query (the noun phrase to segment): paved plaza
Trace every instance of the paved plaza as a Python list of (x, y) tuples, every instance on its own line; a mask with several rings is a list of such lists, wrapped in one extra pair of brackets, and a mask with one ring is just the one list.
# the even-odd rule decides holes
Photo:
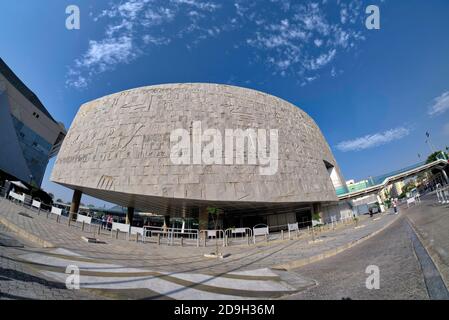
[[(313, 236), (304, 230), (296, 240), (272, 240), (267, 243), (261, 239), (254, 245), (243, 244), (218, 248), (229, 257), (220, 260), (205, 258), (203, 254), (213, 252), (215, 248), (212, 241), (205, 247), (169, 245), (163, 240), (161, 244), (136, 242), (134, 238), (127, 240), (122, 234), (117, 240), (104, 230), (99, 236), (96, 228), (82, 230), (79, 225), (68, 226), (66, 220), (57, 221), (52, 217), (2, 199), (0, 203), (1, 265), (0, 284), (1, 298), (61, 299), (264, 299), (295, 298), (299, 299), (386, 298), (425, 299), (430, 297), (428, 290), (430, 278), (423, 275), (422, 262), (417, 254), (416, 244), (411, 240), (411, 234), (416, 228), (419, 238), (437, 264), (438, 269), (447, 282), (447, 240), (443, 230), (449, 226), (449, 219), (444, 206), (436, 206), (434, 199), (426, 199), (419, 205), (409, 209), (402, 208), (399, 215), (385, 214), (374, 218), (362, 217), (356, 226), (352, 223), (337, 225), (335, 229), (329, 228)], [(377, 264), (381, 269), (382, 291), (371, 291), (366, 289), (364, 283), (366, 278), (365, 269), (368, 264)], [(76, 265), (81, 271), (81, 290), (65, 290), (66, 270), (68, 265)], [(88, 243), (82, 240), (81, 236), (95, 236), (104, 243)]]

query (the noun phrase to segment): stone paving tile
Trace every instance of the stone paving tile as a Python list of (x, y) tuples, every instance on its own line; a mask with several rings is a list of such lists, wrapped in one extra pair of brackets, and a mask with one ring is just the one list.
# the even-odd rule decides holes
[(39, 273), (32, 270), (21, 263), (16, 261), (12, 252), (17, 252), (20, 248), (24, 248), (24, 245), (16, 240), (14, 235), (0, 224), (0, 300), (17, 300), (15, 299), (26, 300), (34, 299), (43, 300), (71, 300), (100, 299), (102, 298), (84, 290), (69, 290), (61, 283), (46, 279)]
[[(438, 204), (436, 195), (432, 195), (423, 199), (421, 206), (412, 207), (407, 210), (407, 216), (418, 233), (424, 245), (437, 266), (447, 287), (449, 287), (449, 237), (448, 233), (449, 227), (449, 204)], [(422, 206), (425, 206), (425, 214), (422, 214)]]
[[(313, 256), (347, 243), (360, 239), (383, 227), (398, 216), (384, 215), (379, 221), (374, 221), (364, 216), (358, 224), (366, 226), (355, 230), (353, 225), (341, 225), (335, 230), (330, 230), (316, 236), (321, 238), (323, 242), (309, 245), (310, 236), (303, 234), (301, 238), (296, 240), (275, 241), (266, 245), (262, 240), (259, 244), (248, 246), (244, 245), (238, 246), (220, 247), (220, 252), (232, 254), (227, 258), (223, 260), (210, 260), (202, 255), (215, 251), (215, 246), (211, 245), (206, 248), (193, 246), (187, 247), (137, 243), (135, 241), (117, 240), (105, 234), (96, 236), (106, 244), (97, 244), (87, 243), (81, 240), (81, 236), (94, 236), (95, 230), (89, 233), (87, 229), (84, 233), (79, 227), (68, 227), (65, 219), (59, 224), (54, 219), (47, 219), (46, 214), (42, 213), (38, 216), (36, 211), (14, 204), (8, 200), (0, 199), (0, 216), (41, 238), (50, 242), (60, 248), (64, 248), (84, 256), (119, 264), (124, 266), (147, 268), (156, 271), (219, 273), (241, 270), (248, 270), (269, 267), (281, 263)], [(25, 213), (33, 218), (31, 218), (17, 213)]]

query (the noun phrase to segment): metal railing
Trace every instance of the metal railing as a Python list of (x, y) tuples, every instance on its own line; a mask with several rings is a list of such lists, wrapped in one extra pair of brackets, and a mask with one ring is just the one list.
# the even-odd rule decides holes
[(241, 244), (245, 242), (249, 245), (250, 242), (249, 239), (252, 239), (253, 233), (252, 228), (243, 227), (241, 228), (229, 228), (225, 230), (225, 245), (228, 246), (231, 244), (236, 243)]
[(437, 200), (439, 204), (448, 204), (449, 202), (449, 185), (444, 186), (438, 185), (440, 186), (437, 186), (435, 191), (437, 196)]
[(224, 231), (220, 229), (216, 229), (218, 230), (200, 230), (199, 235), (203, 246), (206, 247), (209, 240), (215, 240), (215, 244), (219, 244), (220, 242), (223, 247), (227, 245), (226, 239), (226, 235)]
[(197, 246), (199, 246), (199, 229), (174, 228), (163, 227), (147, 226), (143, 226), (143, 241), (144, 243), (150, 240), (156, 240), (157, 244), (161, 244), (161, 240), (165, 240), (168, 245), (174, 245), (175, 241), (181, 243), (179, 244), (184, 245), (184, 241), (187, 244), (196, 243)]
[[(140, 228), (128, 226), (126, 230), (111, 230), (105, 232), (112, 236), (115, 231), (117, 240), (119, 234), (126, 234), (125, 239), (129, 241), (133, 234), (137, 242), (141, 236), (142, 243), (148, 242), (160, 244), (164, 242), (168, 245), (206, 246), (211, 242), (217, 241), (222, 246), (249, 244), (256, 244), (256, 237), (260, 238), (264, 235), (265, 241), (284, 240), (288, 233), (288, 239), (299, 238), (304, 235), (309, 235), (313, 238), (317, 235), (326, 230), (335, 229), (337, 225), (355, 223), (351, 216), (344, 219), (334, 220), (312, 227), (313, 221), (308, 221), (296, 222), (292, 224), (279, 225), (275, 226), (261, 225), (257, 225), (252, 228), (229, 228), (225, 230), (202, 230), (182, 228), (174, 228), (147, 226)], [(37, 199), (33, 199), (30, 197), (19, 198), (25, 200), (22, 201), (5, 193), (4, 188), (0, 188), (0, 196), (8, 199), (22, 206), (27, 207), (38, 215), (45, 215), (47, 219), (56, 220), (59, 224), (64, 218), (68, 223), (68, 213), (64, 210), (43, 203)], [(100, 235), (104, 232), (102, 224), (92, 217), (81, 216), (78, 212), (76, 221), (71, 221), (68, 226), (75, 226), (86, 232), (85, 226), (89, 226), (88, 232)], [(449, 186), (438, 189), (437, 196), (441, 203), (449, 203)]]

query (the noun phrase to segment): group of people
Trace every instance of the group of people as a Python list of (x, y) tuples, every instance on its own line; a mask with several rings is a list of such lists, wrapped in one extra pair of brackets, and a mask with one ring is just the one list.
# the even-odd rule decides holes
[(112, 229), (113, 219), (112, 215), (103, 215), (101, 219), (102, 228), (105, 229), (110, 230)]

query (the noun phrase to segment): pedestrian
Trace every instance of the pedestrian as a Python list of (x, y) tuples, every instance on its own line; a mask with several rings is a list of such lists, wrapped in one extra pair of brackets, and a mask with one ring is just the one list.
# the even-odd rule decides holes
[(393, 199), (392, 203), (393, 202), (394, 213), (397, 214), (398, 212), (397, 208), (397, 204), (396, 199)]
[(111, 230), (112, 228), (113, 219), (111, 215), (109, 215), (107, 219), (107, 226), (108, 230)]
[(101, 219), (102, 229), (105, 229), (106, 227), (106, 216), (104, 215), (102, 215)]
[(373, 208), (369, 208), (369, 214), (372, 219), (373, 216)]

